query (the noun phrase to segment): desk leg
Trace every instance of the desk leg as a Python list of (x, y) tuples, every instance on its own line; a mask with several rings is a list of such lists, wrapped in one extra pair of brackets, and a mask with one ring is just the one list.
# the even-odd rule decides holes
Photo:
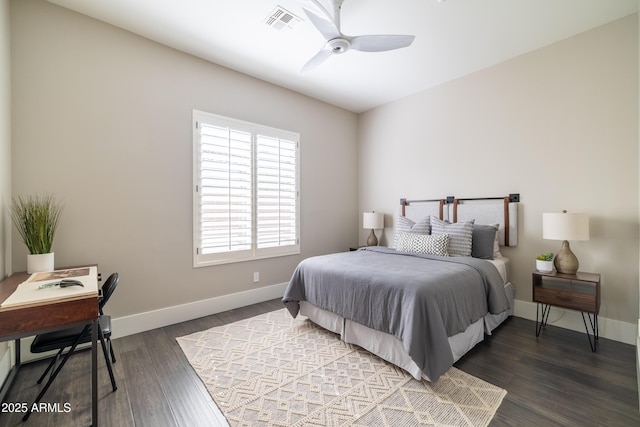
[(15, 356), (15, 366), (19, 368), (21, 365), (21, 347), (20, 343), (21, 343), (20, 339), (16, 339), (15, 342), (14, 346)]
[(92, 389), (92, 427), (98, 427), (98, 376), (97, 359), (98, 349), (97, 345), (98, 329), (98, 319), (95, 319), (92, 323), (91, 341), (92, 343), (91, 359), (92, 371), (91, 375)]

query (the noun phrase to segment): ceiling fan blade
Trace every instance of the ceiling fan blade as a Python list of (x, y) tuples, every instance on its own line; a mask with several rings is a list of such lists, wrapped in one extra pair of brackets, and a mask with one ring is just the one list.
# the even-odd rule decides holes
[(319, 16), (305, 8), (303, 8), (305, 13), (316, 28), (323, 36), (326, 40), (330, 40), (337, 37), (342, 36), (336, 25), (332, 20), (329, 20)]
[[(320, 0), (308, 0), (315, 4), (318, 9), (320, 9), (325, 16), (329, 21), (331, 21), (335, 22), (338, 29), (339, 31), (339, 21), (336, 19), (339, 19), (339, 12), (340, 6), (338, 5), (337, 9), (336, 9), (336, 5), (334, 3), (334, 15), (332, 16), (330, 12), (318, 1)], [(335, 9), (338, 13), (338, 15), (336, 15)]]
[(301, 70), (302, 73), (309, 71), (316, 67), (327, 59), (332, 55), (332, 49), (327, 43), (322, 49), (303, 66)]
[(365, 35), (363, 36), (355, 36), (350, 39), (352, 49), (365, 52), (376, 52), (387, 51), (406, 47), (412, 44), (415, 38), (413, 35)]

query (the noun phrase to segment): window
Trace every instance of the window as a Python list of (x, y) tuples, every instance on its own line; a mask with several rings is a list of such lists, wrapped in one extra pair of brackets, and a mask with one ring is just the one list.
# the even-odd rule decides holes
[(194, 145), (194, 267), (295, 254), (299, 254), (299, 134), (227, 118), (195, 110), (193, 114)]

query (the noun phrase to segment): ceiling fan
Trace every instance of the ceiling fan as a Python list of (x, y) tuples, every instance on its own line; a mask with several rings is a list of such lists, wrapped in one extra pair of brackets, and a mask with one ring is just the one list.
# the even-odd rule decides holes
[(324, 16), (320, 16), (304, 7), (303, 10), (313, 24), (326, 40), (325, 44), (319, 52), (313, 57), (302, 67), (301, 71), (304, 72), (311, 70), (323, 62), (331, 56), (344, 53), (351, 49), (366, 52), (379, 52), (393, 50), (403, 48), (411, 45), (415, 37), (414, 35), (373, 35), (351, 36), (343, 34), (340, 30), (340, 11), (344, 0), (330, 0), (333, 6), (333, 15), (324, 7), (320, 4), (319, 0), (308, 0), (315, 4), (320, 10)]

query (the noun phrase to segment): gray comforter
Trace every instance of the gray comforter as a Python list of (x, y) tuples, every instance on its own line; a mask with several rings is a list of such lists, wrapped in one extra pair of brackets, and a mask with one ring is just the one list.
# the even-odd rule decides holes
[(502, 279), (494, 266), (487, 261), (468, 257), (444, 257), (405, 253), (382, 247), (369, 247), (357, 251), (318, 256), (306, 259), (298, 265), (284, 294), (283, 302), (295, 318), (299, 311), (299, 301), (307, 301), (318, 307), (376, 330), (393, 335), (403, 343), (404, 348), (420, 369), (434, 382), (453, 365), (453, 358), (448, 341), (449, 337), (461, 332), (488, 313), (498, 314), (510, 308), (505, 292)]

